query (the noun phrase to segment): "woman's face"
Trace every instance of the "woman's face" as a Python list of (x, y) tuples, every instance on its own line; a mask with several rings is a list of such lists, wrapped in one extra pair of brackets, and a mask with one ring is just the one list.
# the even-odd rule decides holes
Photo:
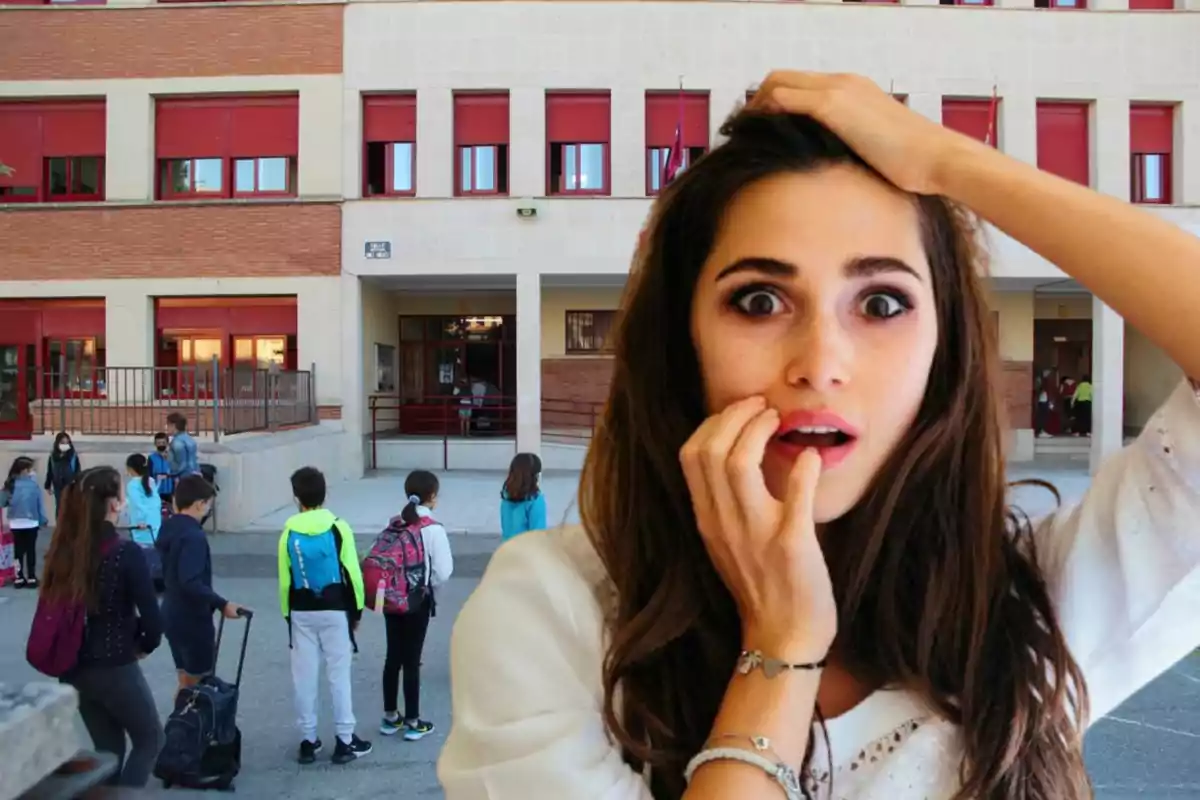
[(767, 448), (762, 471), (773, 496), (783, 500), (789, 471), (804, 447), (817, 446), (825, 463), (814, 504), (817, 523), (835, 520), (856, 505), (885, 460), (913, 422), (923, 398), (938, 339), (938, 326), (930, 271), (921, 240), (918, 211), (910, 197), (858, 167), (837, 166), (810, 173), (777, 174), (745, 188), (728, 207), (712, 251), (703, 268), (693, 300), (692, 331), (710, 414), (748, 396), (761, 395), (781, 414), (781, 432)]

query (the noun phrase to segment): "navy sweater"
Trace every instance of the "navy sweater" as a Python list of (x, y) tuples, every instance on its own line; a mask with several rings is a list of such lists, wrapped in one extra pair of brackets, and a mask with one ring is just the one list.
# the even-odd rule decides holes
[(135, 662), (138, 653), (149, 654), (160, 645), (162, 634), (162, 621), (149, 569), (144, 555), (139, 547), (131, 541), (121, 540), (112, 524), (106, 523), (104, 537), (109, 548), (99, 567), (97, 605), (88, 615), (78, 666), (121, 666)]
[(210, 630), (213, 611), (223, 608), (227, 601), (214, 591), (212, 584), (212, 565), (210, 548), (204, 531), (197, 520), (187, 515), (175, 514), (163, 523), (155, 545), (161, 557), (165, 590), (163, 598), (163, 610), (166, 628), (173, 637), (207, 621), (202, 631)]

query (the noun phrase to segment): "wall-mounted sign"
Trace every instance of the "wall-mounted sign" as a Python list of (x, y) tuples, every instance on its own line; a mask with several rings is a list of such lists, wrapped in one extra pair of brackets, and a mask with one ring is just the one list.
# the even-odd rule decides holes
[(365, 258), (370, 259), (391, 259), (391, 241), (367, 241), (365, 244)]

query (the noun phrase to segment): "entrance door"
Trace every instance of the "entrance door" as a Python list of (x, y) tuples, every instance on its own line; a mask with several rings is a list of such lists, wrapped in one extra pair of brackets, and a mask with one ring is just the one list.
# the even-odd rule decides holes
[(30, 439), (32, 429), (30, 417), (26, 354), (27, 347), (22, 345), (0, 344), (0, 439)]

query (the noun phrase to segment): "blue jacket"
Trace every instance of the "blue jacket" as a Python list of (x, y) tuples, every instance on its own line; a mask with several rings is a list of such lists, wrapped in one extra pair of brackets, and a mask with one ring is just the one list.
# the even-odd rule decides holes
[(1, 505), (8, 507), (8, 520), (21, 519), (36, 520), (40, 526), (46, 526), (48, 522), (44, 501), (43, 489), (31, 475), (19, 476), (15, 481), (11, 493), (6, 493)]
[[(131, 537), (137, 544), (144, 546), (152, 546), (157, 538), (162, 522), (162, 503), (153, 480), (150, 481), (151, 491), (147, 496), (140, 477), (130, 479), (125, 490), (127, 514)], [(148, 527), (139, 529), (143, 525)]]
[[(172, 495), (174, 490), (174, 480), (171, 476), (172, 468), (168, 457), (169, 449), (166, 453), (152, 452), (148, 457), (151, 477), (157, 479), (159, 495)], [(167, 476), (162, 478), (156, 476)]]
[(172, 469), (172, 477), (180, 477), (199, 473), (198, 450), (196, 440), (186, 432), (179, 432), (171, 440), (168, 452)]
[(213, 590), (211, 552), (204, 530), (195, 518), (182, 514), (176, 514), (163, 523), (155, 546), (161, 557), (165, 590), (162, 604), (165, 626), (169, 636), (173, 636), (197, 623), (211, 625), (213, 612), (224, 607), (226, 601)]
[(521, 501), (510, 500), (505, 492), (502, 492), (501, 515), (502, 540), (505, 541), (529, 530), (540, 530), (546, 527), (547, 514), (544, 494), (539, 491), (534, 495)]

